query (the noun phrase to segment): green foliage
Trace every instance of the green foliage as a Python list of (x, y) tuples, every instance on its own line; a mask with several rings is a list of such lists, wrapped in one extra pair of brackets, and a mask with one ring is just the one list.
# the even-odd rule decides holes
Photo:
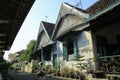
[(59, 76), (71, 78), (77, 79), (79, 75), (80, 74), (78, 70), (76, 70), (72, 67), (64, 66), (64, 68), (63, 66), (59, 72), (58, 70), (54, 72), (55, 77), (56, 76)]
[(62, 67), (61, 70), (61, 76), (65, 77), (69, 76), (68, 75), (69, 68), (67, 67)]
[(19, 62), (22, 61), (30, 61), (32, 53), (34, 52), (35, 44), (36, 46), (36, 41), (35, 40), (31, 40), (27, 46), (27, 48), (23, 53), (23, 55), (22, 53), (18, 60)]
[(54, 71), (51, 65), (44, 65), (43, 67), (43, 71), (44, 71), (46, 75), (53, 73)]
[(38, 61), (36, 60), (34, 60), (34, 65), (33, 63), (32, 72), (34, 73), (38, 73), (36, 72), (40, 71), (40, 66)]

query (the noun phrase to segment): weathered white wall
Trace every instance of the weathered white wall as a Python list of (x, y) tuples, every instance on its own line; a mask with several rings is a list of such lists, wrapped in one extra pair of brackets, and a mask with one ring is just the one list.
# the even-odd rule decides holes
[[(80, 55), (84, 56), (85, 62), (89, 64), (88, 65), (89, 71), (91, 69), (95, 69), (95, 62), (93, 61), (94, 57), (93, 48), (92, 40), (91, 33), (90, 31), (81, 31), (76, 38), (77, 40), (77, 45), (79, 50), (78, 50)], [(66, 64), (67, 66), (76, 68), (76, 64), (79, 62), (75, 61), (71, 60), (73, 61), (67, 61)], [(72, 55), (69, 56), (73, 56), (74, 59), (74, 56)]]
[[(79, 33), (76, 39), (77, 39), (77, 45), (79, 50), (79, 54), (86, 57), (83, 58), (85, 58), (87, 63), (89, 64), (88, 67), (88, 68), (93, 69), (95, 68), (95, 65), (93, 61), (94, 56), (93, 51), (93, 47), (91, 33), (90, 31), (83, 31)], [(62, 42), (58, 41), (57, 42), (55, 46), (54, 46), (52, 50), (52, 54), (57, 54), (58, 58), (57, 56), (58, 60), (58, 64), (62, 66), (67, 66), (77, 68), (75, 66), (77, 63), (77, 61), (74, 61), (74, 55), (75, 54), (69, 55), (69, 57), (73, 57), (73, 59), (72, 59), (68, 61), (63, 61), (63, 46)]]
[(63, 19), (61, 24), (59, 28), (59, 30), (57, 34), (57, 37), (65, 32), (69, 31), (72, 27), (77, 26), (77, 25), (82, 23), (83, 22), (83, 18), (79, 18), (78, 16), (72, 15), (68, 15), (67, 17)]
[(91, 31), (83, 31), (78, 35), (77, 40), (79, 52), (80, 55), (84, 56), (85, 60), (88, 64), (88, 68), (91, 69), (95, 69), (95, 62), (93, 61), (94, 57), (93, 45), (92, 40)]
[(62, 42), (58, 41), (57, 41), (55, 45), (53, 45), (51, 53), (51, 60), (52, 58), (51, 63), (53, 62), (53, 55), (56, 54), (57, 54), (57, 61), (58, 65), (63, 62), (63, 49)]
[(81, 48), (87, 46), (88, 44), (87, 36), (86, 36), (85, 32), (80, 32), (78, 36), (77, 37), (77, 44), (78, 48)]
[(45, 31), (41, 36), (40, 40), (41, 38), (39, 48), (42, 46), (44, 46), (48, 43), (50, 42), (50, 41), (46, 34), (45, 35)]
[(51, 54), (51, 61), (45, 61), (45, 64), (48, 65), (52, 65), (53, 67), (53, 55), (56, 54), (57, 54), (57, 62), (59, 66), (60, 60), (63, 60), (63, 47), (62, 49), (63, 45), (62, 47), (62, 42), (58, 41), (56, 41), (56, 43), (52, 45)]
[(92, 41), (91, 32), (89, 31), (84, 31), (82, 32), (78, 35), (77, 40), (79, 52), (80, 55), (83, 55), (89, 58), (93, 57), (93, 48)]

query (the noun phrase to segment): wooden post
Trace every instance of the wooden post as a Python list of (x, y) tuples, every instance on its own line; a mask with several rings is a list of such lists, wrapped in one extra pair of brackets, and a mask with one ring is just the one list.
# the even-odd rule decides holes
[(40, 70), (43, 71), (43, 47), (41, 45), (41, 61), (40, 68), (41, 66)]

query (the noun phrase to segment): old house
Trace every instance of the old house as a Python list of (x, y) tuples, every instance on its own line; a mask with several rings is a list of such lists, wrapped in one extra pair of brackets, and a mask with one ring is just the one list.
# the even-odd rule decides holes
[[(95, 68), (103, 71), (108, 73), (119, 73), (120, 71), (120, 67), (119, 69), (120, 63), (119, 55), (120, 49), (119, 42), (119, 27), (120, 15), (119, 17), (120, 1), (118, 0), (113, 0), (109, 1), (103, 0), (99, 1), (95, 4), (86, 10), (90, 16), (86, 16), (87, 14), (82, 11), (84, 10), (78, 11), (82, 13), (77, 16), (74, 11), (72, 8), (70, 12), (72, 12), (75, 14), (69, 15), (72, 13), (69, 13), (70, 8), (67, 7), (71, 5), (65, 4), (63, 2), (63, 5), (67, 6), (66, 14), (63, 13), (65, 13), (62, 6), (60, 13), (58, 17), (57, 22), (55, 26), (54, 31), (54, 32), (52, 37), (55, 41), (56, 39), (61, 42), (62, 45), (61, 50), (64, 52), (60, 55), (62, 56), (64, 61), (66, 61), (66, 65), (72, 66), (76, 63), (72, 61), (75, 61), (77, 54), (84, 55), (89, 65), (88, 69), (93, 69)], [(95, 58), (99, 61), (96, 62), (89, 59)], [(85, 16), (81, 15), (84, 14)], [(95, 62), (96, 64), (96, 65), (94, 64)], [(75, 18), (76, 15), (77, 17)], [(80, 15), (80, 19), (79, 17)], [(82, 20), (81, 18), (82, 16)]]
[(47, 62), (51, 64), (51, 44), (53, 44), (53, 42), (50, 37), (51, 37), (53, 31), (54, 25), (53, 23), (49, 23), (47, 22), (41, 21), (39, 31), (38, 30), (37, 44), (35, 49), (37, 49), (35, 51), (37, 52), (35, 52), (38, 56), (38, 60), (42, 62), (44, 64)]
[[(79, 8), (73, 6), (66, 3), (63, 3), (60, 10), (55, 26), (54, 31), (52, 37), (53, 40), (58, 42), (56, 42), (56, 47), (53, 47), (52, 50), (53, 55), (54, 53), (53, 60), (53, 61), (56, 60), (58, 61), (55, 61), (57, 67), (60, 66), (66, 65), (67, 66), (74, 66), (76, 63), (77, 58), (78, 60), (78, 56), (81, 52), (80, 51), (80, 49), (86, 46), (92, 48), (91, 44), (92, 44), (90, 41), (88, 45), (88, 39), (86, 38), (90, 38), (91, 41), (91, 38), (90, 33), (86, 31), (82, 31), (76, 28), (81, 24), (82, 24), (84, 20), (88, 18), (89, 16), (85, 11)], [(83, 55), (88, 55), (86, 56), (87, 58), (90, 54), (92, 58), (94, 56), (90, 53), (89, 55), (87, 54), (88, 52), (85, 54)], [(83, 25), (81, 29), (89, 25), (87, 22), (85, 25)], [(56, 58), (55, 56), (56, 54)], [(89, 37), (86, 37), (87, 36)]]
[[(88, 69), (97, 69), (101, 70), (105, 72), (115, 73), (119, 73), (120, 72), (120, 68), (118, 66), (120, 65), (119, 60), (119, 50), (120, 52), (119, 39), (119, 17), (120, 1), (118, 0), (112, 0), (110, 1), (103, 0), (99, 1), (92, 6), (87, 9), (86, 12), (83, 10), (81, 10), (70, 5), (65, 3), (63, 3), (56, 23), (52, 37), (53, 40), (57, 40), (59, 47), (58, 45), (56, 50), (56, 48), (53, 49), (57, 55), (57, 65), (59, 65), (59, 60), (64, 60), (62, 61), (66, 63), (64, 64), (71, 66), (75, 65), (75, 60), (77, 59), (77, 55), (83, 55), (88, 63), (89, 64)], [(92, 59), (96, 59), (98, 60), (97, 62), (92, 60)], [(58, 47), (60, 48), (58, 51)]]
[[(98, 69), (103, 71), (107, 73), (120, 73), (120, 67), (119, 69), (120, 63), (120, 54), (119, 56), (120, 48), (120, 31), (119, 33), (120, 27), (119, 29), (120, 23), (120, 14), (119, 16), (120, 8), (120, 0), (109, 0), (111, 1), (105, 0), (100, 0), (86, 10), (83, 10), (66, 3), (63, 3), (59, 12), (59, 14), (55, 25), (54, 30), (50, 31), (52, 32), (51, 35), (48, 35), (47, 30), (46, 31), (44, 27), (42, 30), (43, 25), (45, 27), (44, 23), (42, 22), (41, 22), (39, 31), (38, 40), (39, 40), (38, 43), (37, 48), (38, 52), (42, 53), (44, 53), (39, 56), (44, 56), (47, 52), (47, 56), (52, 57), (50, 58), (46, 58), (49, 59), (51, 61), (51, 65), (52, 65), (57, 68), (64, 65), (65, 66), (74, 67), (76, 64), (76, 60), (78, 59), (78, 55), (83, 55), (85, 59), (88, 64), (88, 69), (90, 70), (94, 69)], [(40, 60), (46, 59), (44, 57)], [(50, 52), (51, 55), (50, 56), (48, 52)], [(95, 61), (93, 60), (94, 58), (95, 60)], [(46, 38), (45, 36), (46, 34)], [(54, 40), (54, 44), (53, 42)]]
[(119, 33), (120, 27), (119, 28), (120, 24), (120, 14), (119, 16), (120, 8), (120, 1), (118, 0), (111, 0), (109, 1), (105, 0), (101, 0), (99, 1), (95, 4), (89, 8), (88, 7), (87, 11), (90, 15), (90, 17), (84, 21), (86, 22), (84, 23), (88, 22), (90, 23), (90, 27), (89, 25), (87, 29), (86, 27), (86, 30), (91, 31), (92, 40), (93, 44), (92, 47), (93, 45), (93, 51), (95, 56), (98, 60), (97, 68), (107, 73), (120, 73), (120, 67), (119, 69), (120, 63), (120, 56), (119, 58), (120, 47), (119, 42), (120, 44), (120, 31)]

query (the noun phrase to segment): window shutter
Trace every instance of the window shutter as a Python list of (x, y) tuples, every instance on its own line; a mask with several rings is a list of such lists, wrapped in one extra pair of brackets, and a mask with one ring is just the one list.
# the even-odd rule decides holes
[(56, 68), (57, 68), (58, 64), (57, 63), (57, 54), (53, 54), (53, 67)]
[(77, 40), (73, 41), (74, 53), (74, 57), (76, 61), (78, 58), (78, 52), (77, 41), (75, 41)]
[(43, 61), (42, 62), (44, 66), (45, 63), (45, 54), (43, 52)]
[(67, 45), (68, 47), (67, 43), (63, 43), (63, 60), (69, 61), (68, 60), (68, 52)]

